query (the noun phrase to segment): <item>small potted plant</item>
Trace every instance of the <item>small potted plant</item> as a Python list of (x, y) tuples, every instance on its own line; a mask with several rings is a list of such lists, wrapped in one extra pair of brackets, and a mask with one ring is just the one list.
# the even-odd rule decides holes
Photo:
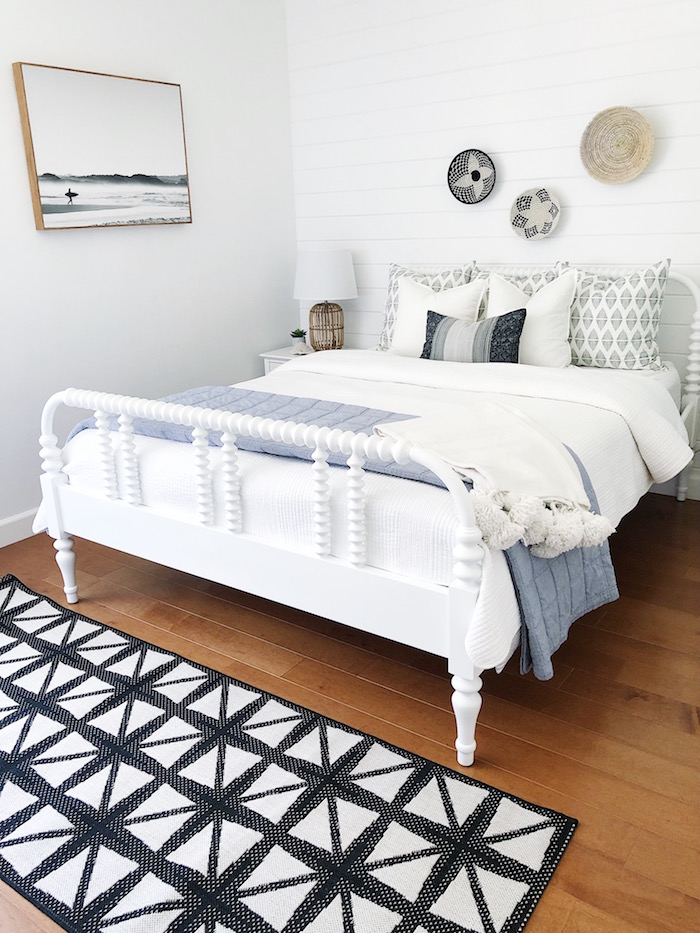
[(313, 352), (313, 348), (306, 343), (306, 335), (307, 331), (301, 328), (296, 328), (290, 332), (292, 339), (292, 355), (304, 355)]

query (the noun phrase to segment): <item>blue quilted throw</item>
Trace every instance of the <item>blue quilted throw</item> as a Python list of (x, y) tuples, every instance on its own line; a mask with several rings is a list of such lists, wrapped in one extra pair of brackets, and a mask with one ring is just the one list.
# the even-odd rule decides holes
[[(619, 597), (608, 542), (596, 546), (576, 548), (553, 558), (538, 558), (520, 541), (505, 551), (521, 614), (521, 671), (526, 674), (531, 668), (540, 680), (553, 677), (552, 655), (566, 639), (570, 627), (575, 620)], [(301, 398), (226, 386), (205, 386), (164, 397), (164, 401), (301, 423), (371, 434), (376, 424), (413, 418), (415, 415), (309, 398)], [(439, 486), (443, 485), (432, 471), (418, 464), (400, 464), (368, 459), (364, 469)], [(305, 447), (241, 436), (236, 443), (240, 449), (298, 459), (312, 460), (312, 451)], [(191, 442), (192, 431), (188, 427), (136, 418), (133, 423), (134, 431), (142, 435), (181, 442)], [(584, 466), (572, 451), (593, 511), (598, 512), (597, 499)], [(81, 430), (94, 427), (94, 419), (86, 419), (73, 430), (71, 437)], [(329, 464), (344, 464), (348, 458), (341, 453), (329, 455)], [(221, 446), (220, 432), (210, 432), (209, 444)], [(113, 429), (118, 429), (117, 420), (113, 418)]]
[[(384, 421), (410, 419), (413, 415), (395, 413), (385, 410), (310, 398), (303, 398), (222, 386), (205, 386), (163, 397), (163, 401), (197, 407), (208, 408), (285, 421), (371, 434), (374, 426)], [(239, 435), (236, 441), (237, 448), (243, 450), (312, 461), (312, 452), (310, 448)], [(181, 442), (191, 442), (193, 429), (180, 425), (135, 418), (133, 422), (134, 432), (145, 436)], [(379, 460), (366, 462), (365, 469), (439, 485), (439, 481), (429, 469), (417, 464), (400, 465)], [(335, 465), (344, 465), (348, 457), (339, 453), (329, 453), (328, 462)], [(95, 427), (94, 419), (87, 419), (74, 428), (70, 438), (83, 429)], [(213, 431), (209, 433), (209, 445), (222, 446), (221, 433)], [(110, 418), (113, 431), (118, 429), (117, 417)]]

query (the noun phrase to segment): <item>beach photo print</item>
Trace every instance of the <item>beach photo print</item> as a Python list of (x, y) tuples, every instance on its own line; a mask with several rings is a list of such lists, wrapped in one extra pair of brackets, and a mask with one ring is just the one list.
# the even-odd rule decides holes
[(13, 64), (37, 230), (151, 224), (191, 223), (191, 212), (180, 85), (20, 62)]

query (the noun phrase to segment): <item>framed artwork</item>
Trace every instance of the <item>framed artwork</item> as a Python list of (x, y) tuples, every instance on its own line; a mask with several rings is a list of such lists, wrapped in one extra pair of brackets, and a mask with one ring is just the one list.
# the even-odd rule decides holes
[(176, 84), (19, 62), (13, 64), (36, 226), (37, 230), (148, 224), (191, 223), (191, 209), (180, 85)]

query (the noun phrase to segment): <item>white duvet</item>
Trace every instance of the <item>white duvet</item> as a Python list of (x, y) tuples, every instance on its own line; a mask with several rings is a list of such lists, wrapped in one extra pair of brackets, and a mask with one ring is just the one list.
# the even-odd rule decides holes
[[(582, 456), (578, 440), (584, 425), (595, 425), (610, 415), (628, 434), (652, 481), (661, 483), (675, 476), (692, 458), (686, 431), (672, 395), (652, 379), (626, 371), (574, 367), (548, 368), (498, 363), (471, 365), (401, 357), (370, 351), (323, 352), (291, 361), (262, 379), (266, 389), (282, 393), (324, 398), (370, 405), (417, 415), (442, 414), (451, 407), (459, 408), (471, 398), (504, 402), (524, 411)], [(253, 380), (242, 385), (258, 388), (262, 380)], [(273, 382), (288, 388), (272, 388)]]
[[(542, 424), (580, 457), (589, 474), (602, 512), (615, 526), (651, 486), (675, 476), (692, 456), (673, 395), (678, 391), (677, 374), (666, 372), (656, 377), (616, 371), (570, 368), (559, 370), (507, 364), (470, 365), (404, 358), (376, 352), (343, 350), (299, 357), (261, 378), (240, 384), (246, 388), (364, 405), (416, 416), (439, 414), (478, 398), (506, 402)], [(450, 583), (455, 519), (448, 494), (440, 488), (377, 474), (367, 474), (368, 564), (438, 584)], [(308, 463), (241, 451), (245, 531), (310, 551), (313, 516)], [(477, 616), (467, 636), (467, 650), (475, 663), (485, 668), (503, 665), (517, 643), (521, 621), (503, 551), (487, 551)], [(196, 493), (191, 478), (192, 451), (189, 445), (137, 436), (142, 495), (146, 505), (194, 520), (197, 515)], [(73, 485), (99, 490), (101, 482), (95, 432), (83, 430), (65, 448), (66, 471)], [(345, 515), (342, 495), (334, 505), (332, 552), (340, 558), (347, 557), (344, 540)], [(221, 521), (223, 514), (220, 475), (220, 449), (211, 448), (210, 458), (214, 474), (215, 519)], [(332, 470), (331, 487), (343, 489), (343, 469)]]

